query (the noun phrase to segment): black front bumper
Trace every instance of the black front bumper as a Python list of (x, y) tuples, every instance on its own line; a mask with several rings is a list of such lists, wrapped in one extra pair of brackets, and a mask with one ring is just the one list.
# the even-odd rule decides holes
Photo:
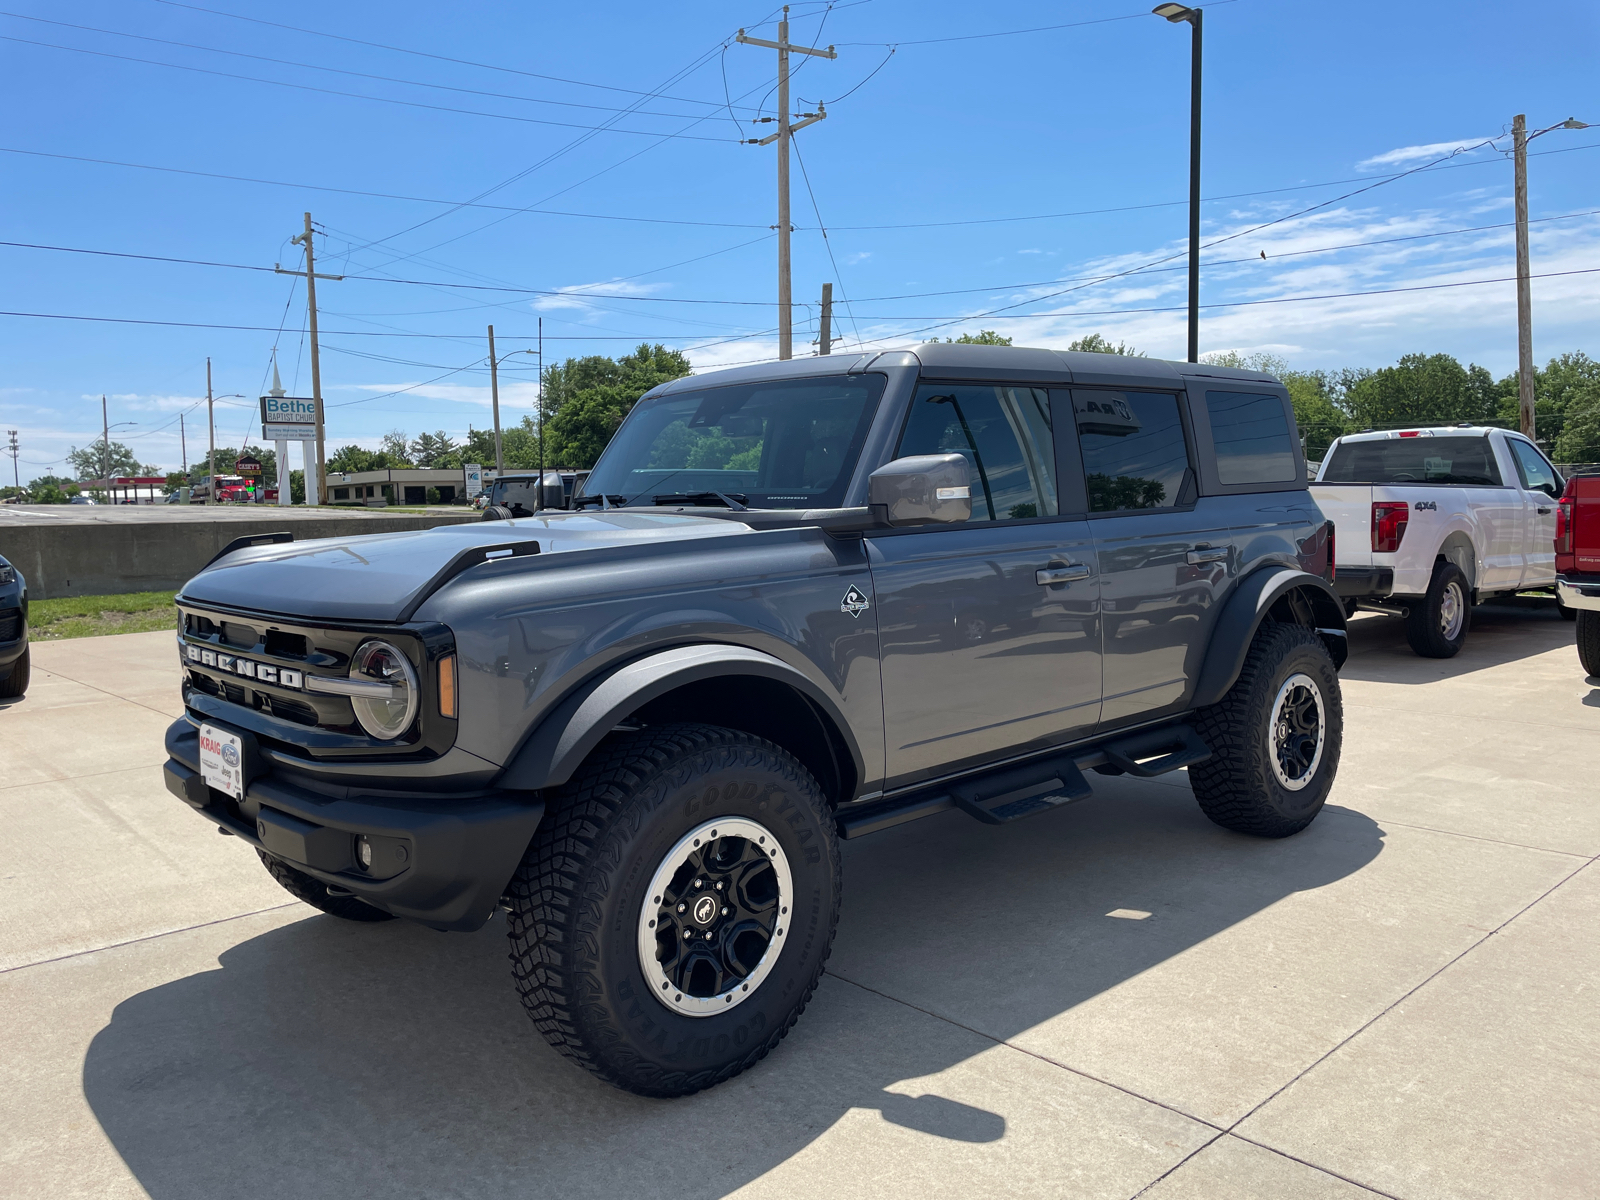
[(1338, 566), (1333, 584), (1338, 595), (1348, 599), (1376, 599), (1389, 597), (1393, 590), (1394, 570), (1390, 567), (1349, 567)]
[[(315, 878), (390, 913), (441, 929), (470, 931), (481, 927), (492, 913), (531, 840), (545, 808), (531, 793), (497, 792), (457, 796), (446, 793), (377, 794), (340, 780), (342, 796), (325, 794), (268, 767), (248, 731), (214, 722), (245, 742), (248, 780), (242, 802), (206, 785), (199, 772), (199, 730), (187, 715), (168, 728), (165, 741), (169, 759), (163, 770), (166, 788), (224, 830)], [(370, 867), (358, 862), (357, 837), (364, 837), (373, 854)]]

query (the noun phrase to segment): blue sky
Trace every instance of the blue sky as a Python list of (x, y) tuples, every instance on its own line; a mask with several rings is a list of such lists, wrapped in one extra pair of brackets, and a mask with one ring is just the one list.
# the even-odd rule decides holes
[[(736, 3), (560, 5), (103, 0), (19, 1), (0, 21), (0, 85), (8, 118), (1, 140), (0, 241), (234, 264), (218, 268), (3, 245), (4, 311), (246, 329), (0, 317), (0, 424), (20, 431), (24, 482), (99, 435), (101, 393), (139, 457), (176, 470), (183, 412), (191, 461), (204, 446), (205, 358), (212, 358), (216, 393), (249, 396), (217, 406), (219, 443), (240, 444), (276, 346), (285, 386), (309, 395), (303, 288), (270, 268), (297, 265), (303, 211), (318, 222), (318, 269), (351, 277), (319, 287), (330, 444), (489, 423), (485, 325), (494, 322), (502, 354), (531, 348), (542, 316), (546, 361), (660, 341), (686, 349), (698, 369), (775, 356), (775, 150), (737, 143), (770, 131), (775, 54), (731, 41), (738, 27), (772, 38), (776, 10)], [(810, 353), (820, 284), (834, 278), (840, 348), (894, 346), (986, 327), (1047, 347), (1096, 330), (1163, 357), (1183, 356), (1185, 277), (1181, 269), (1186, 235), (1189, 35), (1133, 0), (987, 4), (848, 0), (793, 5), (791, 37), (838, 46), (838, 60), (808, 60), (794, 79), (797, 112), (826, 101), (830, 118), (798, 134), (793, 197), (797, 353)], [(1448, 352), (1502, 375), (1515, 367), (1514, 293), (1512, 275), (1510, 120), (1519, 111), (1538, 129), (1572, 115), (1600, 126), (1600, 9), (1580, 2), (1341, 3), (1237, 0), (1206, 6), (1203, 240), (1230, 239), (1206, 251), (1201, 350), (1273, 351), (1298, 367), (1380, 366), (1409, 351)], [(1536, 358), (1600, 345), (1600, 128), (1542, 136), (1530, 160), (1533, 265), (1534, 281)], [(505, 421), (531, 408), (535, 358), (514, 353), (501, 374)], [(1380, 182), (1496, 137), (1425, 171)]]

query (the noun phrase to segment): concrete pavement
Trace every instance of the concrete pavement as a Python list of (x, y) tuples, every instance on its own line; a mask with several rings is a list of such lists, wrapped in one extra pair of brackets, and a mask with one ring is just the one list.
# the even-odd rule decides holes
[(645, 1101), (601, 1085), (545, 1047), (516, 1003), (499, 920), (475, 935), (442, 935), (400, 923), (354, 927), (289, 900), (237, 840), (219, 837), (160, 786), (161, 728), (179, 709), (169, 632), (37, 645), (30, 696), (0, 713), (0, 1093), (0, 1173), (7, 1196), (575, 1196), (1039, 1196), (1184, 1198), (1585, 1197), (1600, 1193), (1599, 1007), (1600, 813), (1583, 767), (1600, 753), (1600, 689), (1585, 682), (1567, 625), (1544, 603), (1479, 608), (1465, 652), (1447, 663), (1414, 658), (1392, 618), (1358, 617), (1343, 678), (1347, 725), (1343, 765), (1328, 810), (1304, 835), (1276, 843), (1229, 835), (1202, 818), (1181, 775), (1155, 781), (1095, 777), (1095, 799), (1012, 826), (991, 829), (955, 812), (846, 845), (846, 909), (828, 975), (800, 1023), (770, 1059), (721, 1088), (676, 1102)]

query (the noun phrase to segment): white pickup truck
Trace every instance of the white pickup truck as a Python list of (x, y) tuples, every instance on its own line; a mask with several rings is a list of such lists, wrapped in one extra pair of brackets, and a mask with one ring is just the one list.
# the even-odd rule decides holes
[(1453, 657), (1466, 639), (1472, 605), (1497, 594), (1555, 587), (1556, 508), (1565, 483), (1539, 449), (1521, 434), (1501, 429), (1466, 425), (1352, 434), (1330, 445), (1310, 493), (1335, 527), (1336, 588), (1352, 613), (1360, 606), (1406, 616), (1408, 641), (1419, 656)]

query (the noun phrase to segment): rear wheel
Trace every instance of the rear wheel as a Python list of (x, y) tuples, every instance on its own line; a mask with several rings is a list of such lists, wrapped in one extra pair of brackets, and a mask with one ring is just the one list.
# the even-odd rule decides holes
[(20, 657), (14, 661), (7, 677), (0, 681), (0, 699), (20, 698), (25, 692), (30, 682), (31, 670), (30, 656), (32, 647), (25, 647)]
[(747, 733), (687, 723), (611, 735), (555, 799), (508, 891), (510, 949), (516, 983), (535, 1026), (557, 1050), (615, 1086), (658, 1098), (689, 1094), (724, 1080), (756, 1063), (778, 1044), (808, 1003), (831, 949), (839, 908), (839, 851), (830, 811), (813, 776), (785, 750)]
[(393, 915), (367, 904), (353, 896), (335, 896), (330, 893), (327, 885), (258, 849), (257, 853), (270, 875), (288, 892), (313, 907), (342, 919), (365, 923), (380, 922), (394, 919)]
[(1237, 681), (1221, 701), (1199, 713), (1194, 725), (1213, 751), (1212, 758), (1189, 767), (1190, 784), (1202, 809), (1211, 820), (1229, 830), (1265, 837), (1286, 837), (1306, 828), (1321, 810), (1337, 771), (1342, 743), (1342, 699), (1334, 663), (1320, 637), (1305, 627), (1270, 623), (1258, 631)]
[(1421, 600), (1411, 604), (1407, 619), (1407, 640), (1414, 652), (1421, 656), (1433, 658), (1452, 658), (1464, 643), (1470, 624), (1470, 591), (1464, 574), (1453, 563), (1441, 562), (1435, 566), (1427, 593)]
[(1580, 662), (1588, 676), (1600, 676), (1600, 611), (1579, 610), (1576, 619), (1576, 643)]

